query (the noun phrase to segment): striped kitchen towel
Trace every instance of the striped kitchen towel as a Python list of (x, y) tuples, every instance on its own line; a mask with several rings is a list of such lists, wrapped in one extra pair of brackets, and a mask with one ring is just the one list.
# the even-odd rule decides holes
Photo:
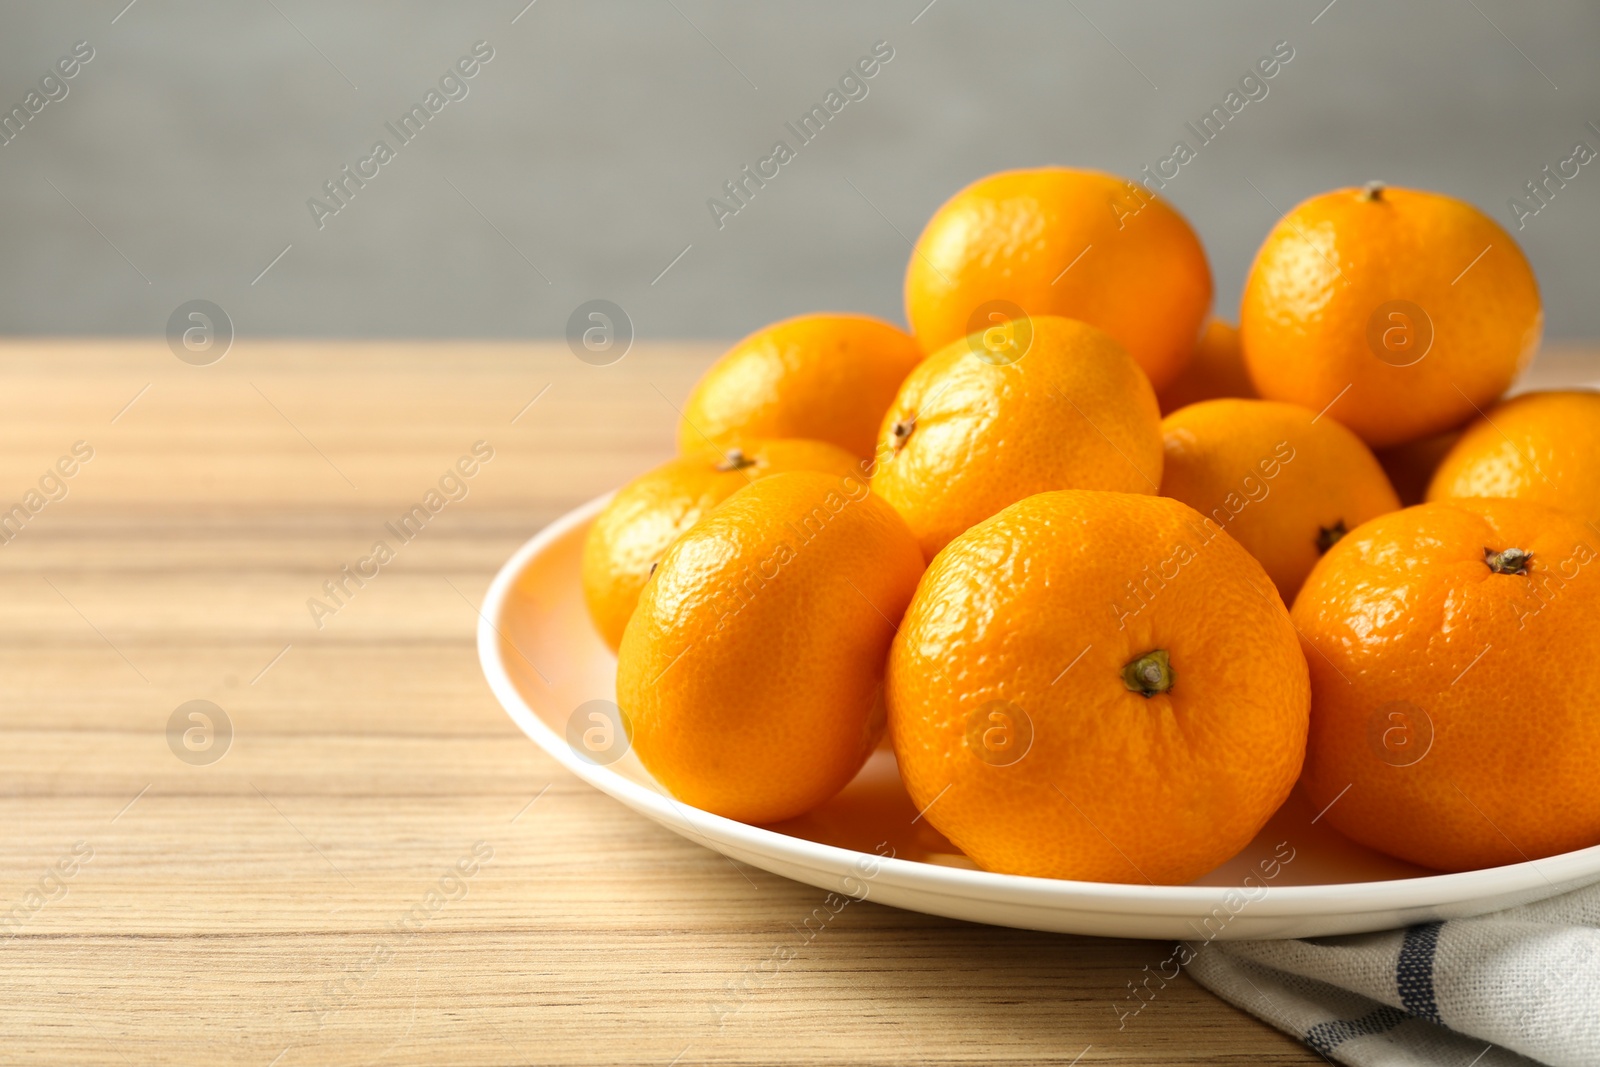
[(1189, 973), (1206, 989), (1299, 1039), (1330, 1060), (1358, 1067), (1501, 1067), (1531, 1064), (1553, 1067), (1600, 1066), (1600, 884), (1481, 917), (1423, 924), (1402, 930), (1302, 940), (1190, 943)]

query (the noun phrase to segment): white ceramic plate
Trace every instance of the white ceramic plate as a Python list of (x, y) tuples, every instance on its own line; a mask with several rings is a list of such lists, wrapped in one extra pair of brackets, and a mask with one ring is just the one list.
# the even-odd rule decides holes
[[(560, 518), (525, 544), (494, 578), (483, 607), (478, 634), (479, 657), (490, 686), (513, 720), (534, 742), (583, 780), (652, 820), (741, 862), (836, 893), (942, 916), (1027, 929), (1111, 936), (1192, 940), (1326, 936), (1384, 929), (1423, 921), (1476, 915), (1600, 881), (1600, 846), (1530, 862), (1464, 873), (1439, 875), (1372, 852), (1336, 834), (1295, 794), (1242, 854), (1185, 887), (1096, 883), (1015, 876), (979, 871), (921, 818), (899, 783), (891, 751), (881, 748), (840, 796), (801, 819), (766, 827), (739, 823), (674, 801), (660, 789), (631, 752), (605, 766), (592, 762), (568, 743), (569, 722), (587, 701), (614, 701), (615, 660), (593, 630), (584, 607), (578, 570), (585, 531), (607, 498), (600, 498)], [(584, 711), (577, 736), (591, 723)]]

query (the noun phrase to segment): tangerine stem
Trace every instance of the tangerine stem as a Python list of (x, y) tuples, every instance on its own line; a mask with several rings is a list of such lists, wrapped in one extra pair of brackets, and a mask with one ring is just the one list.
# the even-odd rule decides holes
[(1324, 554), (1342, 539), (1349, 532), (1342, 518), (1335, 521), (1332, 526), (1320, 527), (1316, 541), (1317, 547), (1320, 554)]
[(1168, 651), (1161, 649), (1156, 649), (1139, 656), (1125, 665), (1121, 674), (1126, 688), (1147, 698), (1170, 691), (1175, 682), (1175, 673), (1171, 666)]
[(911, 415), (902, 420), (896, 421), (891, 428), (892, 447), (894, 452), (897, 453), (904, 448), (916, 426), (916, 415)]
[(1510, 548), (1497, 552), (1489, 548), (1484, 548), (1484, 562), (1495, 574), (1510, 575), (1526, 575), (1533, 554), (1519, 548)]

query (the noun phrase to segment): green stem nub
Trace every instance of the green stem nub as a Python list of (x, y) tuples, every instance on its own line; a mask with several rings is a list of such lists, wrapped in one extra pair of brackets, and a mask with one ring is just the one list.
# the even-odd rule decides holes
[(727, 453), (723, 461), (716, 465), (717, 471), (728, 472), (742, 470), (755, 465), (756, 459), (749, 457), (738, 448), (732, 448)]
[(1532, 556), (1530, 552), (1517, 548), (1510, 548), (1497, 552), (1489, 548), (1484, 548), (1484, 562), (1495, 574), (1510, 575), (1526, 575)]
[(1122, 675), (1126, 688), (1147, 698), (1168, 692), (1175, 684), (1175, 673), (1171, 666), (1167, 650), (1158, 649), (1150, 651), (1126, 664), (1123, 669)]
[(1342, 539), (1349, 532), (1343, 520), (1339, 519), (1332, 526), (1319, 528), (1316, 544), (1320, 554), (1324, 554)]

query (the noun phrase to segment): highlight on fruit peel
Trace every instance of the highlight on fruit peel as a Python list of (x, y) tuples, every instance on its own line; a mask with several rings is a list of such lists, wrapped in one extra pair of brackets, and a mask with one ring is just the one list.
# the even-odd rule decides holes
[(1579, 516), (1519, 499), (1458, 499), (1428, 503), (1380, 517), (1351, 531), (1317, 564), (1293, 606), (1293, 618), (1308, 645), (1313, 701), (1304, 783), (1313, 807), (1329, 805), (1325, 820), (1358, 843), (1426, 867), (1453, 872), (1523, 862), (1600, 843), (1600, 795), (1591, 782), (1600, 757), (1600, 673), (1572, 667), (1600, 657), (1600, 535)]
[(934, 558), (892, 642), (887, 684), (890, 733), (904, 783), (922, 816), (984, 869), (1016, 874), (1097, 881), (1180, 884), (1211, 871), (1245, 846), (1286, 799), (1301, 768), (1311, 700), (1306, 661), (1286, 610), (1263, 569), (1239, 544), (1180, 501), (1148, 495), (1074, 490), (1032, 495), (962, 533)]

